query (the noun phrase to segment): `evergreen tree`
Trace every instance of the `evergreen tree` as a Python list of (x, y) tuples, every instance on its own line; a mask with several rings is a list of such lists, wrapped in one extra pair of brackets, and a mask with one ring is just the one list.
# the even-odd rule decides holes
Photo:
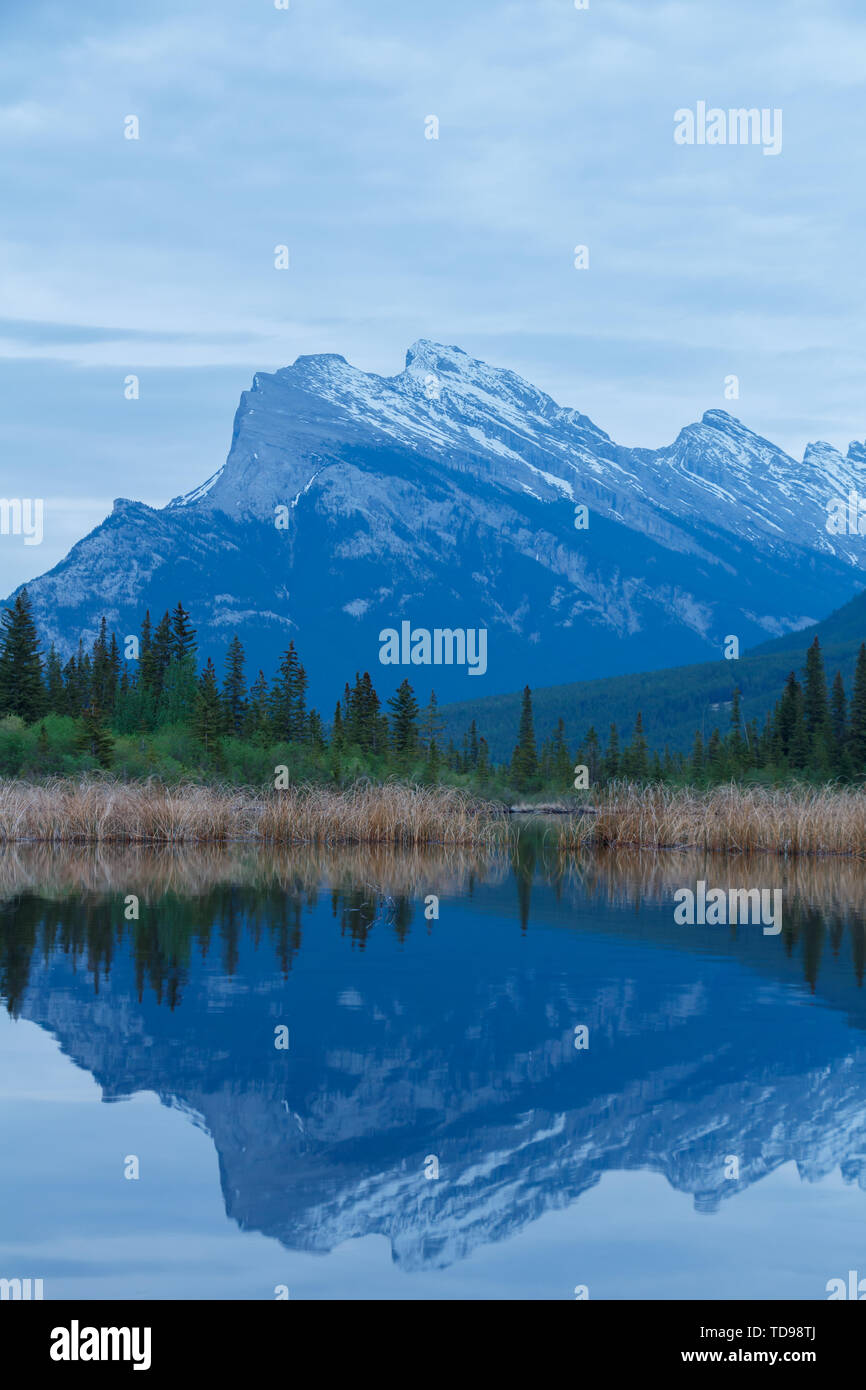
[(621, 763), (618, 730), (616, 724), (611, 723), (607, 749), (604, 761), (604, 778), (609, 781), (619, 777), (621, 769)]
[(814, 749), (820, 741), (829, 742), (830, 734), (830, 714), (824, 665), (819, 640), (815, 637), (808, 650), (806, 659), (804, 693), (804, 716), (806, 731), (809, 737), (810, 747)]
[(310, 709), (307, 718), (307, 729), (305, 740), (315, 753), (323, 753), (327, 748), (327, 744), (322, 717), (316, 709)]
[(732, 696), (730, 727), (727, 750), (728, 760), (731, 772), (736, 775), (742, 771), (746, 761), (746, 751), (747, 747), (742, 735), (742, 719), (739, 687), (735, 687)]
[(531, 784), (537, 772), (538, 762), (530, 687), (526, 685), (523, 692), (518, 738), (512, 759), (512, 775), (518, 790), (526, 790)]
[(195, 659), (191, 654), (181, 658), (172, 657), (165, 671), (158, 707), (158, 721), (161, 726), (167, 725), (171, 726), (187, 724), (190, 719), (190, 712), (194, 710), (198, 686), (198, 680)]
[(440, 765), (440, 752), (434, 737), (426, 746), (426, 756), (424, 770), (424, 779), (427, 783), (435, 785), (439, 781)]
[[(117, 690), (117, 674), (108, 637), (106, 620), (104, 615), (101, 620), (98, 634), (93, 644), (91, 662), (91, 700), (106, 716), (110, 716), (114, 708)], [(116, 639), (114, 639), (114, 658), (116, 658)]]
[[(582, 746), (577, 755), (576, 764), (587, 766), (589, 785), (595, 784), (603, 774), (604, 761), (598, 736), (594, 726), (590, 726), (587, 732)], [(573, 772), (574, 763), (571, 770)]]
[(866, 771), (866, 644), (861, 644), (856, 664), (848, 720), (848, 750), (853, 771), (857, 776)]
[(46, 704), (48, 712), (60, 715), (66, 713), (66, 704), (62, 665), (53, 643), (51, 643), (46, 663)]
[(139, 644), (139, 683), (143, 688), (153, 692), (155, 686), (155, 664), (153, 648), (153, 640), (151, 619), (149, 610), (147, 610), (141, 627), (141, 634)]
[(114, 743), (106, 726), (102, 713), (96, 705), (90, 704), (83, 711), (81, 717), (81, 727), (76, 740), (76, 748), (95, 758), (102, 768), (109, 768), (113, 759)]
[(174, 648), (170, 614), (166, 611), (155, 630), (150, 645), (150, 688), (156, 701), (161, 697), (168, 668), (174, 653)]
[(479, 751), (477, 773), (477, 778), (479, 785), (483, 788), (488, 783), (491, 773), (491, 768), (489, 748), (486, 738), (482, 736), (479, 740)]
[(242, 734), (247, 713), (246, 687), (244, 675), (245, 656), (243, 647), (237, 634), (234, 635), (226, 651), (225, 672), (222, 693), (226, 717), (226, 727), (229, 733), (237, 737)]
[(703, 778), (705, 770), (705, 763), (703, 739), (699, 728), (695, 733), (690, 765), (690, 774), (695, 781), (699, 781)]
[(442, 738), (442, 730), (444, 726), (444, 719), (439, 712), (437, 699), (435, 691), (431, 690), (430, 700), (422, 715), (419, 732), (422, 745), (428, 750), (433, 743), (440, 746)]
[(264, 672), (260, 669), (257, 677), (250, 688), (245, 723), (245, 732), (254, 739), (262, 739), (269, 734), (269, 688)]
[(361, 675), (356, 674), (355, 685), (350, 692), (347, 686), (345, 721), (347, 742), (360, 748), (363, 752), (380, 753), (386, 751), (388, 742), (387, 720), (381, 714), (380, 703), (368, 672)]
[(478, 732), (475, 719), (473, 719), (468, 732), (467, 749), (467, 771), (473, 771), (477, 768), (479, 752)]
[(206, 754), (211, 753), (217, 745), (224, 729), (225, 709), (217, 684), (216, 672), (212, 660), (208, 657), (205, 667), (198, 679), (193, 715), (192, 727), (197, 737), (204, 746)]
[(802, 769), (807, 763), (809, 742), (805, 724), (803, 690), (794, 672), (790, 672), (780, 700), (776, 708), (774, 723), (774, 744), (776, 753), (791, 769)]
[(719, 730), (716, 726), (711, 735), (707, 746), (705, 764), (707, 778), (712, 782), (718, 782), (724, 779), (725, 773), (725, 765), (723, 745)]
[(550, 743), (550, 776), (557, 788), (566, 789), (571, 788), (573, 781), (573, 764), (566, 738), (565, 723), (560, 717)]
[(336, 705), (332, 730), (331, 744), (336, 753), (342, 753), (345, 745), (345, 739), (342, 708), (339, 700)]
[(638, 781), (646, 781), (649, 775), (648, 745), (644, 734), (641, 711), (637, 712), (631, 743), (625, 751), (623, 759), (623, 774)]
[(4, 610), (0, 622), (0, 715), (15, 714), (29, 723), (41, 717), (46, 708), (47, 696), (43, 680), (42, 662), (38, 635), (27, 590), (23, 588), (15, 598), (11, 607)]
[(197, 650), (196, 633), (192, 627), (189, 615), (179, 600), (171, 616), (171, 657), (177, 661), (182, 661), (187, 658), (194, 658)]
[(841, 672), (837, 670), (832, 687), (830, 716), (833, 753), (833, 765), (836, 773), (844, 773), (846, 762), (846, 749), (848, 733), (847, 701)]
[(391, 741), (394, 749), (400, 759), (407, 760), (415, 753), (418, 743), (418, 720), (419, 708), (412, 688), (408, 679), (404, 679), (393, 696), (386, 702), (391, 711)]
[(307, 677), (292, 641), (281, 659), (270, 700), (270, 714), (272, 726), (277, 737), (290, 742), (302, 742), (307, 729), (306, 704)]

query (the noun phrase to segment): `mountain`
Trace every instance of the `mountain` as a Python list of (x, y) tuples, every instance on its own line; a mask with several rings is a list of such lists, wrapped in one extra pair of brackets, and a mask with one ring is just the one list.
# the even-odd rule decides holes
[[(804, 627), (845, 602), (863, 583), (862, 537), (827, 533), (827, 501), (866, 489), (866, 446), (852, 444), (846, 458), (826, 444), (810, 445), (800, 464), (722, 410), (710, 410), (662, 450), (623, 448), (579, 411), (562, 407), (514, 373), (475, 360), (459, 349), (422, 340), (410, 347), (403, 372), (387, 378), (361, 372), (338, 355), (302, 356), (289, 368), (256, 376), (237, 409), (228, 461), (198, 488), (157, 510), (126, 498), (52, 570), (28, 585), (42, 630), (65, 654), (94, 635), (102, 613), (120, 635), (138, 630), (145, 607), (158, 616), (182, 597), (200, 634), (203, 652), (218, 659), (235, 630), (246, 643), (251, 669), (273, 670), (278, 655), (293, 637), (310, 674), (313, 700), (331, 702), (356, 670), (369, 669), (384, 694), (408, 673), (424, 698), (431, 686), (451, 700), (516, 689), (527, 678), (536, 685), (708, 659), (732, 632), (746, 646)], [(380, 665), (380, 631), (406, 620), (419, 629), (488, 630), (486, 668), (439, 664), (426, 670)], [(588, 507), (588, 528), (577, 529), (579, 506)]]
[[(639, 709), (651, 749), (662, 749), (666, 743), (674, 751), (690, 752), (698, 728), (706, 740), (717, 725), (724, 734), (728, 726), (733, 690), (739, 687), (744, 721), (758, 720), (759, 728), (780, 695), (785, 679), (792, 669), (802, 680), (807, 649), (816, 637), (820, 641), (829, 686), (839, 669), (850, 697), (857, 654), (866, 637), (866, 591), (818, 623), (747, 650), (739, 659), (715, 661), (532, 690), (535, 732), (539, 741), (548, 738), (563, 718), (569, 742), (577, 746), (592, 725), (605, 743), (611, 723), (616, 723), (621, 735), (629, 735)], [(497, 761), (511, 756), (517, 740), (522, 697), (520, 691), (442, 706), (443, 736), (459, 744), (473, 718), (486, 738), (493, 756)]]
[[(265, 900), (239, 884), (205, 891), (201, 904), (174, 898), (163, 959), (151, 934), (148, 948), (118, 927), (118, 893), (89, 892), (86, 909), (29, 894), (0, 904), (0, 917), (25, 908), (30, 940), (39, 944), (18, 999), (18, 1013), (56, 1037), (64, 1054), (95, 1078), (107, 1103), (150, 1090), (206, 1131), (217, 1150), (225, 1212), (245, 1230), (262, 1232), (290, 1249), (326, 1253), (350, 1239), (384, 1236), (404, 1270), (443, 1268), (580, 1200), (610, 1172), (657, 1172), (706, 1214), (748, 1200), (748, 1190), (788, 1163), (809, 1183), (836, 1173), (866, 1189), (866, 1116), (863, 1105), (866, 1011), (861, 983), (863, 935), (852, 914), (840, 913), (834, 942), (808, 894), (786, 879), (786, 941), (699, 925), (684, 935), (669, 910), (675, 886), (711, 869), (697, 856), (658, 868), (633, 888), (600, 865), (556, 888), (531, 875), (520, 897), (514, 880), (474, 876), (471, 910), (441, 881), (443, 915), (431, 935), (419, 902), (406, 903), (401, 936), (382, 918), (368, 924), (369, 950), (355, 949), (359, 898), (331, 887), (272, 886)], [(281, 1019), (291, 1019), (292, 1050), (286, 1055), (261, 1042)], [(586, 1021), (593, 1043), (584, 1057), (573, 1046), (574, 1020)], [(426, 1184), (423, 1165), (431, 1152), (441, 1159), (442, 1181)], [(79, 934), (86, 919), (105, 955), (84, 949)], [(13, 933), (6, 951), (18, 974), (26, 953)], [(281, 931), (296, 947), (289, 970), (280, 958)], [(739, 1156), (740, 1181), (726, 1179), (725, 1155)], [(532, 892), (532, 930), (518, 928)], [(164, 921), (165, 898), (150, 903)], [(813, 1280), (821, 1292), (830, 1270)], [(791, 1008), (806, 996), (814, 1007)]]

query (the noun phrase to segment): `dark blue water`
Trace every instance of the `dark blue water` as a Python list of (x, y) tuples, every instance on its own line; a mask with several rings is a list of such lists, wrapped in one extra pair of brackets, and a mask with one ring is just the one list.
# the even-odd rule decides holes
[[(493, 869), (365, 861), (359, 856), (261, 866), (251, 854), (234, 864), (92, 865), (45, 863), (23, 876), (7, 864), (0, 943), (0, 1277), (43, 1278), (46, 1298), (272, 1298), (282, 1285), (292, 1298), (572, 1298), (583, 1285), (591, 1298), (826, 1298), (827, 1281), (866, 1269), (866, 1104), (863, 879), (853, 867), (737, 872), (729, 881), (783, 885), (786, 921), (779, 937), (757, 927), (676, 927), (672, 887), (716, 871), (688, 861), (588, 862), (564, 875), (530, 855)], [(124, 920), (126, 894), (140, 895), (139, 921)], [(424, 919), (424, 896), (439, 893), (439, 920)], [(274, 1046), (281, 1025), (289, 1029), (287, 1051)], [(579, 1027), (588, 1029), (586, 1049), (573, 1045)]]

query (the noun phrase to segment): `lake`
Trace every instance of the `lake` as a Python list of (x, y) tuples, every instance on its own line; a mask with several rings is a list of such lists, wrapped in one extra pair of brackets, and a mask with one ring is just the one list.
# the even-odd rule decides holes
[[(42, 1278), (45, 1298), (89, 1298), (826, 1299), (828, 1281), (866, 1273), (866, 870), (852, 861), (711, 860), (699, 854), (588, 855), (561, 861), (541, 837), (524, 834), (511, 855), (357, 849), (264, 851), (243, 845), (190, 851), (8, 849), (0, 854), (0, 1278)], [(699, 883), (781, 890), (781, 929), (773, 935), (757, 925), (678, 925), (673, 895)]]

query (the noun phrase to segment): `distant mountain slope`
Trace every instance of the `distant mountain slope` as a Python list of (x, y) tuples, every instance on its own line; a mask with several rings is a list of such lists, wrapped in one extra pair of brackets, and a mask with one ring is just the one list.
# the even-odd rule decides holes
[[(229, 458), (206, 482), (160, 511), (126, 499), (53, 570), (28, 585), (41, 629), (65, 654), (95, 633), (102, 613), (120, 634), (137, 630), (145, 607), (157, 615), (181, 598), (190, 609), (204, 651), (219, 660), (234, 630), (245, 640), (251, 669), (273, 670), (279, 653), (293, 637), (310, 674), (312, 699), (330, 709), (347, 676), (368, 668), (384, 696), (408, 673), (424, 699), (430, 687), (451, 700), (515, 689), (528, 677), (535, 686), (710, 659), (733, 632), (744, 646), (802, 627), (843, 604), (863, 584), (863, 537), (827, 534), (827, 500), (853, 489), (866, 494), (866, 448), (855, 443), (844, 457), (826, 444), (811, 445), (799, 463), (721, 410), (711, 410), (659, 451), (622, 448), (583, 414), (563, 407), (513, 373), (475, 360), (459, 349), (422, 340), (409, 349), (404, 370), (389, 379), (361, 372), (335, 354), (303, 358), (273, 374), (257, 374), (237, 409)], [(416, 628), (488, 629), (487, 670), (473, 678), (464, 666), (396, 667), (379, 664), (380, 632), (407, 620)], [(589, 529), (576, 529), (578, 506), (589, 508)]]
[[(816, 636), (821, 644), (829, 685), (837, 669), (841, 671), (849, 697), (857, 653), (866, 636), (866, 591), (816, 625), (747, 651), (739, 660), (724, 660), (532, 690), (536, 735), (541, 741), (552, 733), (560, 717), (564, 719), (570, 743), (576, 746), (592, 724), (605, 743), (612, 721), (617, 724), (621, 737), (629, 735), (639, 708), (651, 748), (690, 751), (696, 729), (701, 729), (705, 740), (716, 726), (727, 731), (733, 687), (740, 687), (744, 720), (758, 719), (760, 725), (778, 697), (786, 677), (793, 668), (801, 677), (807, 649)], [(513, 691), (510, 695), (444, 706), (445, 738), (453, 737), (458, 744), (473, 717), (486, 737), (496, 760), (510, 756), (517, 739), (521, 694)]]

